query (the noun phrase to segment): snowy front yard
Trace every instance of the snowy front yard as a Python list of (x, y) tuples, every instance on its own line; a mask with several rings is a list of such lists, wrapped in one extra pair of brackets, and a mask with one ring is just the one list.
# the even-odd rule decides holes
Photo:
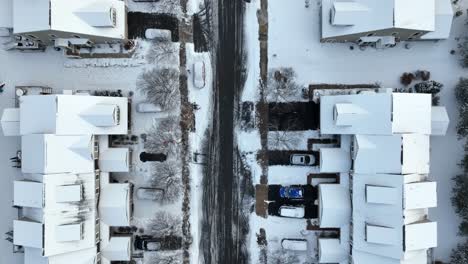
[[(465, 24), (466, 14), (454, 20), (450, 40), (435, 42), (411, 42), (407, 48), (403, 43), (394, 48), (379, 50), (371, 48), (360, 50), (355, 44), (328, 44), (320, 43), (320, 0), (312, 0), (307, 9), (304, 0), (292, 0), (288, 1), (270, 0), (268, 4), (268, 70), (283, 67), (292, 67), (297, 74), (297, 82), (304, 85), (324, 83), (335, 84), (370, 84), (379, 83), (382, 87), (399, 88), (401, 73), (419, 70), (431, 71), (432, 79), (445, 84), (440, 96), (440, 104), (446, 106), (451, 122), (446, 137), (431, 137), (431, 178), (438, 182), (438, 206), (430, 210), (430, 219), (438, 222), (438, 247), (434, 249), (435, 259), (447, 261), (452, 250), (461, 239), (457, 235), (459, 219), (454, 212), (450, 201), (452, 185), (451, 178), (461, 171), (457, 164), (463, 155), (463, 146), (457, 139), (455, 128), (457, 121), (457, 110), (453, 90), (460, 77), (468, 77), (467, 71), (461, 68), (458, 54), (451, 55), (450, 50), (457, 50), (459, 38), (467, 35), (468, 28)], [(260, 0), (254, 1), (247, 5), (246, 22), (246, 38), (249, 66), (249, 75), (241, 101), (259, 101), (259, 72), (258, 63), (260, 55), (259, 49), (257, 15), (256, 10), (260, 8)], [(250, 221), (252, 233), (250, 235), (251, 258), (253, 262), (258, 261), (259, 251), (255, 234), (261, 228), (267, 229), (268, 243), (272, 238), (273, 244), (277, 244), (279, 238), (289, 236), (298, 236), (305, 226), (300, 220), (296, 225), (287, 220), (283, 226), (277, 224), (279, 220), (273, 217), (264, 220), (252, 213)], [(255, 157), (256, 151), (260, 150), (260, 134), (255, 130), (251, 132), (238, 131), (237, 135), (240, 149), (247, 153), (247, 161), (251, 167), (255, 184), (259, 183), (262, 170)], [(278, 166), (269, 167), (268, 182), (285, 184), (304, 183), (310, 169), (290, 167), (286, 169)], [(289, 175), (287, 179), (277, 178), (280, 174)], [(462, 10), (467, 8), (463, 5)], [(303, 146), (304, 142), (298, 144)]]

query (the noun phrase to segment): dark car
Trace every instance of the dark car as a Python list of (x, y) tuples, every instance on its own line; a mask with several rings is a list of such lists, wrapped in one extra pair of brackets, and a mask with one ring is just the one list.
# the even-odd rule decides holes
[(241, 110), (241, 128), (245, 130), (249, 130), (254, 128), (255, 126), (255, 106), (253, 102), (247, 101), (242, 103)]
[(145, 235), (141, 236), (136, 236), (134, 241), (134, 245), (135, 249), (140, 250), (149, 251), (172, 250), (176, 250), (182, 248), (182, 238), (177, 236), (154, 237), (152, 236)]
[(304, 190), (302, 187), (298, 186), (281, 186), (279, 190), (279, 194), (281, 198), (290, 199), (303, 199), (304, 197)]

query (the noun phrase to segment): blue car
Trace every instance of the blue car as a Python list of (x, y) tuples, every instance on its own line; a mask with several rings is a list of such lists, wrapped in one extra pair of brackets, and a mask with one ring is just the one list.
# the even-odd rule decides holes
[(304, 197), (304, 191), (302, 187), (299, 187), (287, 186), (285, 187), (281, 187), (279, 191), (280, 196), (281, 198), (292, 199), (303, 199)]

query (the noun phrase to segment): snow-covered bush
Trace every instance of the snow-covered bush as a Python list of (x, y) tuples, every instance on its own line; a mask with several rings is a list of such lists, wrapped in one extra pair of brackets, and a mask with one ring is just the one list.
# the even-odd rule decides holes
[(468, 79), (466, 78), (461, 78), (455, 88), (455, 96), (458, 104), (459, 110), (459, 119), (457, 125), (457, 133), (460, 138), (462, 137), (466, 137), (468, 134)]
[(183, 252), (179, 250), (175, 251), (166, 251), (146, 252), (144, 255), (144, 264), (182, 264), (183, 262)]
[(456, 248), (452, 250), (452, 253), (450, 259), (450, 263), (453, 264), (468, 264), (468, 241), (466, 241), (463, 243), (458, 244)]
[(160, 211), (155, 214), (153, 218), (149, 219), (146, 225), (146, 232), (151, 235), (155, 237), (176, 236), (182, 236), (182, 219), (172, 214), (165, 211)]
[(272, 102), (283, 102), (290, 101), (300, 96), (302, 90), (302, 86), (296, 83), (296, 73), (293, 68), (279, 68), (271, 70), (268, 75), (268, 79), (267, 84), (265, 88), (265, 94), (267, 101)]
[(174, 158), (178, 157), (180, 152), (182, 141), (182, 133), (180, 125), (179, 119), (175, 117), (171, 117), (166, 119), (165, 119), (156, 124), (154, 124), (146, 134), (146, 140), (144, 144), (144, 148), (149, 152), (154, 153), (162, 153), (166, 154), (170, 158)]
[[(451, 197), (451, 201), (456, 213), (462, 218), (462, 222), (459, 227), (459, 235), (468, 235), (468, 192), (466, 191), (468, 188), (468, 175), (464, 174), (460, 174), (452, 178), (454, 182), (454, 187), (453, 185), (452, 192), (453, 196)], [(467, 167), (466, 161), (464, 161), (468, 159), (466, 156), (463, 162), (462, 160), (463, 166)]]
[(137, 87), (140, 92), (144, 94), (148, 101), (156, 105), (160, 105), (163, 110), (168, 110), (176, 108), (180, 105), (179, 76), (179, 73), (176, 69), (166, 68), (161, 69), (156, 68), (149, 70), (142, 73), (139, 77), (137, 81)]
[(163, 163), (154, 163), (152, 170), (152, 174), (150, 182), (151, 186), (155, 188), (160, 188), (164, 189), (163, 202), (170, 203), (175, 201), (181, 197), (183, 189), (182, 181), (182, 177), (181, 164), (175, 161), (167, 161)]
[(414, 91), (417, 93), (428, 93), (434, 95), (439, 93), (443, 87), (443, 84), (432, 80), (428, 81), (425, 81), (418, 83), (414, 85)]
[(146, 56), (148, 63), (153, 64), (173, 65), (177, 64), (178, 49), (176, 45), (176, 44), (173, 43), (169, 41), (165, 42), (157, 42), (155, 43), (150, 47)]
[(289, 132), (284, 130), (282, 131), (269, 131), (268, 134), (268, 148), (271, 150), (275, 149), (282, 150), (292, 150), (296, 149), (301, 140), (297, 133), (287, 133)]

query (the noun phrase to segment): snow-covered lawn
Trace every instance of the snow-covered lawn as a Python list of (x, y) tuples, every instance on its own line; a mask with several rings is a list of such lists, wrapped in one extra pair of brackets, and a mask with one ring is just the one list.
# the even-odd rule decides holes
[[(187, 69), (189, 69), (188, 76), (189, 102), (197, 104), (200, 108), (194, 112), (196, 121), (195, 132), (191, 132), (189, 136), (190, 144), (190, 154), (197, 152), (202, 154), (204, 141), (206, 138), (206, 132), (211, 123), (212, 117), (212, 106), (213, 76), (211, 64), (211, 58), (209, 53), (195, 53), (193, 44), (186, 44), (187, 60)], [(203, 175), (203, 165), (190, 162), (191, 190), (190, 208), (191, 208), (190, 218), (193, 241), (191, 249), (191, 263), (199, 263), (199, 245), (201, 237), (201, 228), (200, 221), (202, 217), (202, 195), (203, 189), (202, 185)], [(205, 66), (205, 86), (201, 89), (195, 87), (193, 81), (193, 64), (196, 62), (204, 62)]]
[[(269, 24), (268, 65), (269, 69), (281, 67), (293, 67), (297, 74), (297, 81), (303, 85), (322, 83), (342, 83), (351, 84), (380, 83), (383, 87), (400, 88), (399, 78), (404, 71), (429, 70), (433, 79), (444, 84), (440, 103), (445, 106), (452, 121), (446, 136), (431, 138), (431, 177), (438, 182), (438, 207), (430, 210), (430, 218), (438, 223), (439, 246), (434, 250), (436, 259), (447, 261), (452, 249), (461, 238), (457, 237), (457, 226), (459, 222), (450, 202), (452, 184), (451, 177), (461, 171), (457, 165), (463, 154), (463, 146), (457, 139), (455, 132), (457, 112), (453, 89), (459, 77), (468, 77), (468, 72), (460, 67), (458, 54), (450, 55), (450, 51), (457, 49), (458, 37), (465, 36), (468, 28), (465, 24), (466, 14), (454, 20), (451, 37), (449, 40), (436, 42), (411, 42), (408, 50), (403, 43), (392, 49), (380, 50), (369, 48), (362, 50), (352, 44), (320, 44), (320, 0), (312, 0), (309, 8), (306, 9), (304, 0), (268, 0)], [(258, 51), (256, 10), (259, 6), (259, 1), (253, 1), (247, 6), (246, 23), (247, 49), (249, 53), (249, 75), (247, 84), (242, 97), (243, 101), (247, 100), (258, 101)], [(250, 220), (252, 232), (251, 236), (252, 260), (257, 262), (258, 248), (254, 232), (258, 232), (258, 228), (272, 225), (269, 219), (265, 220), (252, 215)], [(254, 132), (247, 134), (238, 132), (238, 144), (247, 151), (255, 150), (243, 141), (244, 136), (255, 136)], [(278, 168), (272, 167), (269, 171), (269, 181), (279, 181)], [(303, 171), (301, 176), (296, 180), (305, 181), (307, 172)], [(289, 167), (291, 174), (298, 169)], [(257, 178), (254, 173), (254, 183), (258, 183)], [(306, 226), (295, 225), (300, 229)], [(464, 5), (461, 10), (467, 10)], [(355, 46), (352, 51), (349, 46)], [(286, 183), (294, 180), (288, 179)]]

